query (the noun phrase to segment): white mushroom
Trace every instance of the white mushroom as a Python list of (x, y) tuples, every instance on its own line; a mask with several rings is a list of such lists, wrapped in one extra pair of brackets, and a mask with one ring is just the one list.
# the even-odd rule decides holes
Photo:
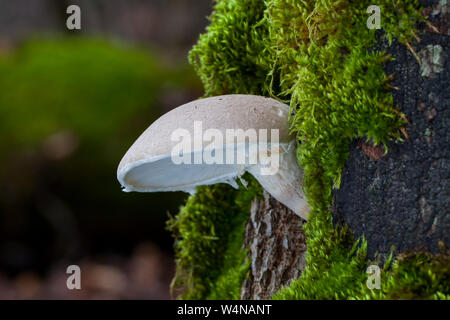
[(302, 190), (303, 172), (297, 162), (295, 151), (295, 138), (289, 134), (288, 121), (289, 107), (273, 99), (254, 95), (224, 95), (190, 102), (174, 109), (159, 118), (142, 134), (126, 153), (118, 167), (117, 177), (125, 191), (155, 192), (162, 191), (182, 191), (193, 193), (197, 186), (224, 183), (237, 187), (236, 178), (240, 178), (245, 172), (251, 173), (266, 191), (305, 220), (309, 212), (309, 208)]

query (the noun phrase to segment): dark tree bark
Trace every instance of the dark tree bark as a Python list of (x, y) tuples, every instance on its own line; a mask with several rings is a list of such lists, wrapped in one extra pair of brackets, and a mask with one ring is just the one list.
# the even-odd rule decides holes
[[(378, 253), (387, 255), (393, 247), (398, 252), (420, 248), (435, 252), (439, 250), (439, 240), (450, 248), (450, 136), (447, 129), (450, 125), (448, 50), (449, 46), (448, 11), (438, 5), (439, 1), (422, 1), (426, 14), (430, 14), (430, 20), (440, 33), (425, 25), (420, 31), (421, 43), (414, 46), (421, 61), (421, 66), (405, 45), (394, 42), (391, 47), (380, 36), (379, 49), (392, 55), (396, 59), (384, 65), (387, 76), (394, 73), (395, 77), (392, 83), (399, 90), (392, 90), (395, 103), (405, 114), (410, 124), (406, 129), (409, 139), (403, 143), (390, 143), (388, 155), (384, 155), (384, 150), (365, 143), (362, 139), (351, 142), (349, 159), (343, 171), (341, 186), (334, 194), (335, 202), (332, 210), (336, 223), (347, 223), (356, 238), (364, 236), (368, 242), (369, 259)], [(267, 299), (280, 288), (300, 276), (305, 264), (305, 236), (302, 230), (303, 220), (265, 193), (263, 201), (257, 200), (253, 203), (243, 245), (250, 248), (251, 266), (250, 277), (245, 282), (241, 291), (241, 299)]]
[(411, 52), (403, 45), (396, 42), (391, 46), (384, 42), (380, 42), (381, 49), (392, 55), (396, 60), (385, 64), (385, 73), (395, 75), (392, 85), (399, 88), (392, 91), (395, 102), (406, 116), (410, 124), (406, 128), (409, 138), (403, 143), (389, 143), (387, 155), (360, 140), (351, 142), (350, 155), (342, 176), (341, 188), (335, 192), (335, 200), (337, 217), (350, 226), (355, 236), (365, 236), (368, 242), (369, 257), (373, 258), (377, 253), (388, 254), (393, 247), (396, 252), (421, 248), (434, 252), (439, 252), (439, 241), (450, 247), (450, 137), (448, 130), (450, 123), (450, 108), (448, 53), (450, 39), (448, 35), (448, 12), (436, 4), (439, 1), (428, 1), (425, 11), (430, 12), (430, 19), (438, 28), (441, 34), (432, 31), (429, 27), (420, 35), (421, 43), (414, 46), (421, 61), (421, 66)]

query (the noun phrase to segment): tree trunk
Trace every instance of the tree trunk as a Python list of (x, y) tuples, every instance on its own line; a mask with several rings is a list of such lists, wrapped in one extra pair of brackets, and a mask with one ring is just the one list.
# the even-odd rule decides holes
[(264, 191), (264, 200), (255, 199), (252, 204), (250, 217), (246, 227), (244, 243), (243, 247), (248, 248), (251, 259), (250, 276), (245, 281), (241, 290), (241, 299), (268, 299), (283, 286), (289, 285), (292, 280), (298, 278), (306, 264), (305, 257), (306, 250), (305, 237), (302, 227), (305, 221), (272, 197), (268, 193)]
[(449, 82), (448, 53), (449, 42), (448, 31), (448, 21), (449, 13), (440, 5), (425, 9), (430, 14), (430, 21), (438, 27), (441, 35), (428, 28), (420, 36), (422, 41), (414, 47), (421, 61), (421, 66), (411, 52), (403, 45), (395, 43), (391, 46), (381, 42), (381, 49), (392, 55), (396, 60), (385, 64), (385, 73), (395, 75), (392, 85), (399, 88), (391, 91), (395, 102), (406, 116), (409, 122), (407, 129), (408, 139), (403, 143), (389, 143), (387, 154), (383, 156), (384, 151), (369, 145), (360, 140), (352, 142), (349, 157), (342, 176), (341, 188), (335, 192), (335, 208), (338, 218), (349, 225), (355, 236), (359, 237), (364, 235), (368, 242), (368, 250), (369, 258), (373, 258), (377, 253), (388, 254), (392, 247), (397, 252), (421, 248), (434, 252), (439, 252), (439, 240), (449, 247), (450, 243), (450, 152), (450, 138), (448, 131), (450, 124), (449, 93), (448, 86)]
[[(334, 192), (335, 203), (332, 211), (336, 222), (343, 222), (348, 225), (356, 238), (364, 236), (368, 243), (368, 254), (370, 259), (379, 254), (388, 254), (393, 247), (396, 253), (419, 248), (434, 252), (439, 251), (439, 240), (450, 248), (450, 152), (450, 138), (447, 129), (450, 125), (449, 92), (449, 74), (447, 49), (449, 45), (448, 10), (438, 5), (438, 1), (424, 1), (425, 12), (430, 14), (430, 20), (439, 31), (440, 35), (427, 26), (421, 36), (422, 41), (414, 46), (421, 61), (421, 66), (405, 45), (394, 42), (390, 47), (385, 40), (380, 40), (378, 49), (384, 50), (396, 59), (384, 66), (387, 75), (394, 73), (393, 86), (399, 88), (392, 91), (395, 103), (407, 117), (409, 124), (407, 131), (408, 139), (402, 143), (390, 143), (386, 156), (382, 147), (375, 147), (361, 140), (351, 142), (349, 158), (342, 174), (341, 188)], [(244, 247), (250, 247), (251, 265), (250, 276), (241, 288), (241, 299), (260, 299), (269, 298), (280, 288), (299, 276), (305, 265), (305, 236), (301, 227), (305, 222), (266, 193), (263, 200), (254, 200), (245, 236)]]

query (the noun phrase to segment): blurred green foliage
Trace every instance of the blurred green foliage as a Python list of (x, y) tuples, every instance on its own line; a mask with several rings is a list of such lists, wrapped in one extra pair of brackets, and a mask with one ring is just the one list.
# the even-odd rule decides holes
[(119, 127), (130, 122), (137, 113), (147, 109), (153, 117), (161, 112), (155, 103), (165, 80), (170, 81), (172, 76), (158, 64), (157, 58), (144, 51), (110, 44), (100, 40), (76, 38), (56, 41), (34, 41), (23, 46), (12, 55), (0, 57), (0, 148), (9, 147), (32, 146), (51, 134), (61, 130), (73, 130), (80, 138), (93, 143), (105, 143), (114, 138), (120, 137)]
[[(133, 241), (134, 237), (157, 238), (164, 243), (170, 236), (163, 233), (167, 210), (177, 210), (185, 195), (178, 193), (162, 194), (123, 194), (115, 177), (117, 165), (123, 155), (143, 130), (170, 107), (171, 97), (184, 93), (183, 100), (198, 94), (200, 86), (196, 76), (187, 63), (175, 65), (148, 49), (131, 47), (121, 43), (113, 43), (94, 38), (74, 37), (37, 38), (22, 45), (12, 52), (0, 52), (0, 155), (0, 245), (10, 241), (26, 241), (27, 237), (39, 237), (40, 241), (49, 240), (46, 245), (42, 244), (42, 250), (55, 244), (58, 240), (46, 238), (51, 231), (64, 234), (64, 225), (56, 226), (47, 216), (62, 214), (49, 199), (55, 199), (75, 217), (77, 228), (88, 241), (96, 237), (108, 247), (114, 248), (114, 242), (122, 244)], [(102, 232), (108, 229), (114, 237), (110, 238)], [(36, 216), (40, 216), (40, 224), (36, 225)]]

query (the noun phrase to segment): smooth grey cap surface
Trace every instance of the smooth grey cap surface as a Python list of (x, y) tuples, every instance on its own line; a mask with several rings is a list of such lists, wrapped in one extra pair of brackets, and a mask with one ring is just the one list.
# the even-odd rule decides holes
[[(238, 165), (175, 165), (171, 160), (171, 152), (179, 141), (172, 141), (171, 136), (176, 129), (186, 129), (193, 138), (193, 142), (205, 146), (204, 141), (196, 141), (202, 138), (194, 136), (194, 122), (201, 121), (203, 131), (210, 129), (217, 129), (225, 135), (227, 129), (256, 129), (268, 129), (270, 142), (270, 129), (277, 129), (279, 133), (279, 144), (287, 144), (295, 138), (289, 134), (288, 119), (290, 107), (274, 99), (252, 95), (243, 95), (238, 94), (219, 96), (196, 100), (178, 107), (163, 115), (147, 128), (126, 153), (119, 165), (117, 173), (118, 179), (126, 191), (189, 191), (199, 185), (216, 183), (229, 180), (243, 173), (244, 168)], [(249, 141), (249, 143), (257, 143), (257, 141)]]

